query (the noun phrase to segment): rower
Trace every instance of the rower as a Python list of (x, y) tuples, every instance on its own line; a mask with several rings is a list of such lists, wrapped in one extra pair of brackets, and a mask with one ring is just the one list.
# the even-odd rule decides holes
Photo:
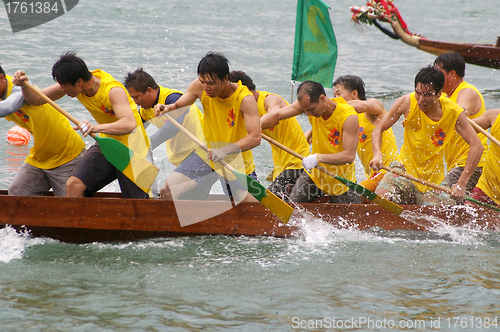
[(257, 180), (251, 149), (260, 144), (260, 129), (257, 103), (248, 88), (243, 85), (235, 83), (229, 81), (229, 62), (223, 54), (215, 52), (208, 52), (198, 65), (197, 71), (198, 77), (192, 81), (185, 93), (176, 102), (166, 105), (159, 103), (154, 108), (155, 116), (191, 105), (199, 98), (203, 107), (204, 119), (202, 124), (203, 132), (210, 150), (208, 154), (196, 153), (192, 154), (181, 163), (169, 176), (160, 190), (160, 197), (165, 199), (169, 198), (176, 199), (186, 192), (195, 190), (207, 197), (213, 184), (219, 179), (224, 183), (223, 189), (230, 196), (235, 196), (237, 201), (256, 201), (236, 180), (226, 181), (223, 177), (223, 170), (218, 162), (224, 160), (229, 162), (235, 158), (236, 168), (239, 172), (247, 175)]
[[(108, 73), (99, 69), (90, 72), (83, 59), (79, 58), (74, 52), (67, 52), (62, 55), (52, 68), (52, 76), (57, 83), (43, 89), (42, 92), (50, 99), (57, 100), (67, 95), (80, 101), (94, 118), (97, 124), (93, 124), (86, 120), (82, 121), (76, 129), (80, 130), (85, 138), (92, 133), (98, 133), (102, 137), (112, 138), (120, 142), (140, 157), (152, 162), (152, 157), (148, 155), (149, 147), (149, 141), (135, 104), (122, 84), (116, 80)], [(98, 191), (113, 181), (117, 178), (124, 198), (139, 198), (148, 199), (149, 195), (109, 161), (105, 157), (98, 143), (89, 148), (74, 170), (66, 185), (66, 196), (73, 197), (92, 196)], [(29, 79), (23, 71), (18, 71), (14, 76), (14, 83), (22, 87), (25, 98), (32, 105), (40, 105), (45, 103), (45, 99), (24, 84)]]
[(444, 179), (444, 163), (443, 158), (444, 150), (450, 147), (450, 138), (456, 130), (461, 137), (471, 146), (464, 170), (456, 184), (451, 187), (451, 200), (426, 186), (421, 184), (415, 184), (410, 180), (389, 172), (384, 177), (377, 188), (376, 193), (398, 204), (455, 204), (454, 200), (463, 201), (465, 197), (465, 187), (480, 159), (483, 151), (482, 144), (468, 120), (466, 114), (460, 106), (440, 93), (445, 81), (444, 74), (435, 67), (428, 67), (420, 69), (415, 78), (415, 91), (398, 98), (389, 111), (383, 118), (381, 123), (376, 126), (372, 133), (373, 150), (374, 156), (369, 165), (377, 171), (383, 166), (383, 162), (381, 150), (382, 132), (390, 128), (404, 115), (404, 142), (397, 160), (392, 163), (391, 167), (420, 179), (439, 185)]
[(264, 127), (303, 113), (307, 114), (312, 127), (312, 155), (303, 159), (302, 164), (307, 171), (302, 173), (293, 188), (289, 198), (294, 202), (311, 202), (327, 193), (330, 197), (330, 203), (360, 203), (360, 198), (356, 193), (350, 190), (333, 177), (326, 176), (315, 167), (319, 165), (323, 166), (334, 174), (355, 182), (355, 167), (354, 163), (358, 139), (358, 119), (355, 110), (340, 97), (332, 99), (327, 97), (324, 88), (320, 83), (312, 81), (303, 81), (297, 89), (297, 100), (293, 103), (274, 112), (263, 115), (261, 121)]
[[(442, 54), (435, 59), (434, 66), (444, 74), (445, 78), (445, 82), (442, 90), (451, 100), (455, 102), (463, 108), (470, 119), (474, 119), (482, 115), (486, 110), (484, 100), (479, 90), (464, 80), (466, 63), (461, 55), (456, 52), (448, 52)], [(450, 146), (444, 152), (447, 168), (446, 181), (449, 186), (453, 186), (458, 180), (464, 169), (469, 150), (469, 146), (457, 132), (452, 132)], [(487, 139), (483, 134), (479, 133), (478, 134), (484, 149), (481, 159), (470, 178), (465, 189), (469, 192), (474, 188), (482, 172), (488, 148)]]
[[(274, 167), (272, 174), (272, 184), (267, 188), (276, 195), (288, 200), (291, 189), (303, 172), (303, 168), (301, 160), (286, 152), (274, 145), (271, 145)], [(302, 129), (297, 119), (294, 117), (276, 123), (261, 125), (261, 132), (269, 137), (286, 146), (290, 147), (306, 158), (309, 154), (309, 145)], [(288, 105), (288, 102), (278, 95), (269, 92), (257, 91), (253, 81), (244, 71), (232, 71), (229, 76), (230, 81), (237, 83), (240, 82), (248, 88), (253, 95), (258, 105), (259, 116), (269, 113), (272, 113)]]
[[(166, 104), (170, 104), (174, 103), (181, 97), (183, 93), (177, 90), (171, 89), (158, 85), (152, 76), (146, 72), (140, 67), (133, 72), (129, 72), (125, 78), (124, 86), (136, 104), (140, 107), (139, 112), (145, 127), (151, 123), (160, 129), (150, 136), (151, 144), (151, 150), (155, 149), (164, 142), (166, 141), (167, 157), (172, 164), (177, 166), (191, 154), (197, 147), (196, 143), (184, 134), (179, 132), (179, 129), (172, 124), (163, 117), (156, 118), (154, 112), (154, 106), (159, 103)], [(180, 113), (175, 115), (171, 113), (172, 116), (187, 129), (202, 141), (204, 140), (201, 124), (203, 120), (203, 114), (195, 104)]]
[[(488, 204), (493, 205), (500, 206), (500, 183), (498, 174), (500, 174), (500, 146), (491, 140), (482, 174), (475, 188), (471, 192), (470, 197)], [(490, 109), (482, 115), (473, 120), (474, 122), (484, 129), (491, 128), (491, 134), (497, 141), (500, 140), (500, 109)], [(468, 202), (467, 202), (467, 204), (473, 204)]]
[(81, 137), (72, 127), (66, 118), (51, 106), (47, 104), (36, 106), (27, 104), (20, 87), (13, 85), (11, 77), (6, 75), (4, 71), (0, 66), (0, 116), (28, 130), (34, 136), (34, 144), (23, 164), (17, 172), (8, 189), (8, 195), (20, 195), (27, 196), (44, 195), (52, 188), (55, 196), (66, 196), (66, 182), (75, 167), (81, 159), (85, 151), (85, 143)]
[[(375, 190), (386, 172), (385, 170), (375, 171), (369, 165), (373, 157), (372, 140), (372, 132), (376, 125), (380, 122), (387, 112), (381, 102), (374, 98), (366, 99), (365, 86), (363, 81), (360, 77), (352, 75), (344, 75), (336, 79), (333, 84), (334, 92), (334, 97), (343, 97), (346, 102), (354, 108), (358, 115), (359, 126), (357, 154), (361, 161), (367, 179), (359, 184), (371, 191)], [(392, 128), (383, 132), (382, 144), (381, 148), (384, 166), (389, 166), (391, 162), (396, 161), (398, 152), (396, 141)]]

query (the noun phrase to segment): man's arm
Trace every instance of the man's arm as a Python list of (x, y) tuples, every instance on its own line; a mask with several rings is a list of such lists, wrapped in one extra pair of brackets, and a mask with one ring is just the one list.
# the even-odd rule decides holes
[(470, 146), (465, 166), (460, 177), (455, 185), (451, 189), (451, 196), (453, 199), (462, 201), (465, 197), (465, 190), (467, 183), (477, 166), (481, 158), (484, 149), (479, 138), (471, 125), (468, 121), (466, 112), (462, 112), (459, 116), (456, 124), (455, 129)]
[(370, 163), (370, 167), (377, 171), (383, 166), (383, 162), (381, 150), (382, 139), (382, 135), (384, 131), (392, 127), (399, 119), (402, 115), (407, 116), (409, 112), (411, 103), (410, 94), (407, 94), (397, 99), (389, 111), (382, 119), (380, 123), (376, 125), (372, 133), (373, 158)]
[(154, 108), (155, 116), (180, 108), (191, 105), (198, 99), (202, 97), (203, 90), (203, 86), (198, 78), (197, 78), (191, 82), (188, 88), (184, 94), (175, 102), (171, 104), (166, 105), (158, 103)]
[(350, 164), (354, 162), (356, 156), (356, 152), (358, 141), (358, 117), (353, 115), (348, 117), (343, 124), (343, 133), (342, 137), (343, 145), (343, 151), (338, 153), (330, 154), (318, 154), (317, 157), (319, 163), (331, 164), (336, 165)]
[(499, 116), (500, 112), (500, 108), (496, 109), (493, 109), (487, 110), (484, 114), (477, 118), (473, 119), (474, 122), (484, 129), (488, 129), (488, 128), (492, 127), (497, 117)]
[[(150, 137), (151, 143), (151, 149), (155, 149), (157, 147), (162, 143), (170, 139), (179, 133), (179, 129), (169, 121), (164, 125), (155, 133)], [(183, 95), (179, 93), (172, 93), (165, 99), (165, 104), (169, 104), (174, 103)], [(186, 116), (189, 112), (191, 108), (188, 108), (178, 116), (171, 114), (174, 119), (181, 124), (183, 123)]]
[(473, 115), (480, 111), (482, 104), (481, 99), (477, 92), (469, 88), (467, 88), (460, 91), (457, 97), (457, 102), (466, 112), (467, 116)]
[[(41, 105), (45, 103), (44, 99), (37, 94), (33, 91), (28, 88), (24, 88), (24, 83), (28, 81), (28, 78), (24, 71), (17, 71), (12, 78), (12, 82), (16, 85), (22, 87), (23, 96), (26, 102), (30, 105), (36, 106)], [(63, 97), (65, 94), (58, 82), (41, 90), (44, 94), (52, 100), (57, 100)]]
[(0, 117), (4, 117), (14, 113), (22, 107), (26, 105), (26, 103), (23, 97), (22, 91), (20, 87), (14, 86), (12, 89), (11, 94), (4, 100), (0, 101)]
[(257, 104), (253, 96), (250, 95), (243, 98), (241, 103), (240, 110), (244, 118), (247, 135), (236, 142), (228, 145), (222, 148), (215, 148), (210, 150), (207, 157), (214, 162), (220, 161), (228, 155), (243, 152), (252, 149), (260, 144), (261, 137)]
[(268, 113), (273, 113), (278, 111), (282, 108), (286, 107), (288, 105), (286, 101), (282, 98), (276, 95), (270, 94), (265, 98), (264, 103), (264, 105), (267, 112)]
[(384, 107), (382, 103), (378, 100), (374, 98), (371, 98), (367, 100), (352, 100), (347, 103), (353, 106), (353, 107), (357, 113), (364, 113), (375, 114), (375, 115), (383, 117), (384, 116), (386, 112)]
[(281, 120), (293, 117), (303, 113), (304, 110), (299, 106), (298, 101), (291, 104), (272, 112), (269, 112), (260, 118), (260, 125), (262, 129), (266, 129), (271, 128), (278, 124)]
[(97, 124), (92, 124), (86, 120), (82, 121), (80, 125), (81, 128), (89, 128), (85, 131), (84, 136), (88, 136), (91, 132), (98, 133), (102, 133), (114, 135), (123, 135), (130, 134), (138, 126), (134, 117), (134, 112), (131, 108), (129, 103), (127, 94), (123, 88), (119, 87), (114, 87), (109, 92), (109, 98), (116, 116), (117, 121), (109, 123)]

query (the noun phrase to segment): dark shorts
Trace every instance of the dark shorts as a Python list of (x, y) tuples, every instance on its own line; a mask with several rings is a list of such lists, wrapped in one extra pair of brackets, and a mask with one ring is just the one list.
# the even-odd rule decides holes
[[(455, 184), (457, 183), (464, 169), (464, 167), (457, 167), (449, 170), (445, 178), (447, 184), (450, 188)], [(466, 191), (470, 193), (473, 190), (477, 183), (482, 173), (482, 167), (477, 167), (474, 171), (468, 182), (466, 186)]]
[(104, 157), (97, 143), (95, 144), (89, 148), (73, 171), (72, 176), (76, 177), (82, 181), (87, 188), (85, 191), (84, 196), (91, 197), (98, 191), (113, 181), (118, 179), (123, 198), (137, 198), (148, 199), (150, 196), (141, 189), (132, 181), (125, 176), (122, 172), (117, 169)]
[(289, 200), (289, 196), (292, 189), (295, 184), (303, 172), (303, 169), (285, 169), (276, 177), (272, 183), (267, 189), (277, 196), (285, 200)]
[[(194, 152), (193, 152), (177, 167), (173, 171), (184, 175), (197, 182), (198, 186), (194, 189), (199, 193), (199, 196), (206, 197), (209, 193), (213, 184), (218, 180), (219, 180), (226, 195), (232, 196), (231, 188), (247, 191), (247, 189), (242, 186), (240, 182), (236, 180), (232, 181), (227, 180), (219, 174)], [(258, 181), (255, 171), (247, 175), (257, 181)]]
[[(290, 195), (290, 199), (292, 202), (303, 203), (307, 203), (312, 202), (317, 199), (325, 195), (325, 194), (314, 182), (307, 173), (308, 172), (303, 172), (300, 176), (292, 190)], [(349, 189), (344, 194), (336, 196), (329, 196), (330, 199), (330, 203), (343, 204), (360, 204), (360, 196), (353, 191)]]
[[(409, 179), (391, 172), (387, 172), (382, 179), (377, 188), (385, 190), (389, 192), (390, 196), (386, 198), (397, 204), (437, 205), (456, 205), (455, 201), (451, 199), (449, 194), (436, 190), (430, 190), (424, 193), (421, 193), (414, 183)], [(390, 167), (406, 174), (406, 167), (397, 161), (393, 161), (390, 165)], [(446, 186), (445, 184), (441, 184), (442, 186)]]

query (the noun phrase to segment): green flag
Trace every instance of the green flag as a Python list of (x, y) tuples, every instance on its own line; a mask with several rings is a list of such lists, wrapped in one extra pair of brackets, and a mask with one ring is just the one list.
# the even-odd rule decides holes
[(294, 54), (291, 80), (302, 82), (306, 80), (312, 80), (320, 83), (325, 87), (331, 87), (337, 58), (337, 45), (328, 10), (330, 8), (321, 0), (298, 0), (296, 20)]

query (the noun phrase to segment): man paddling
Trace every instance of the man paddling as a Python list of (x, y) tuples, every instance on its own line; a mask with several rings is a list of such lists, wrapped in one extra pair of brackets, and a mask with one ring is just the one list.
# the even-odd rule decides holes
[[(500, 206), (500, 183), (499, 179), (500, 169), (500, 146), (493, 142), (490, 142), (490, 144), (484, 165), (482, 174), (475, 188), (471, 192), (470, 197), (490, 205)], [(500, 109), (490, 109), (482, 115), (473, 120), (484, 129), (491, 128), (491, 135), (498, 140), (500, 140)], [(467, 204), (473, 204), (468, 202), (467, 202)]]
[[(434, 66), (444, 73), (445, 81), (442, 91), (452, 100), (462, 107), (470, 119), (474, 119), (482, 115), (486, 110), (484, 100), (481, 93), (475, 87), (464, 80), (466, 63), (462, 56), (456, 52), (448, 52), (442, 54), (435, 59)], [(447, 173), (445, 178), (449, 186), (453, 186), (458, 180), (464, 169), (469, 150), (469, 146), (457, 132), (452, 134), (450, 145), (444, 152), (447, 168)], [(478, 134), (484, 148), (482, 157), (467, 184), (466, 189), (469, 193), (474, 188), (482, 172), (488, 148), (487, 139), (483, 134), (479, 133)]]
[(312, 154), (301, 161), (307, 172), (302, 173), (294, 186), (290, 195), (290, 199), (295, 202), (312, 202), (327, 193), (330, 197), (330, 203), (360, 203), (360, 198), (356, 193), (350, 190), (335, 178), (327, 176), (314, 167), (322, 165), (334, 174), (355, 182), (355, 168), (354, 164), (358, 139), (358, 119), (355, 110), (341, 98), (328, 98), (324, 89), (320, 83), (312, 81), (303, 81), (297, 89), (297, 100), (293, 103), (274, 112), (263, 115), (261, 121), (263, 127), (271, 126), (284, 119), (291, 118), (303, 113), (307, 114), (312, 127)]
[[(217, 162), (241, 154), (243, 161), (238, 167), (246, 174), (257, 180), (251, 149), (260, 144), (260, 129), (257, 103), (248, 88), (243, 85), (235, 83), (229, 81), (229, 62), (223, 54), (214, 52), (208, 52), (198, 65), (197, 71), (198, 77), (192, 81), (185, 93), (175, 103), (164, 105), (159, 103), (155, 107), (155, 115), (173, 111), (182, 107), (192, 105), (198, 98), (203, 106), (204, 118), (202, 127), (210, 152), (204, 155), (193, 153), (171, 173), (160, 192), (162, 198), (177, 198), (184, 193), (194, 189), (208, 195), (212, 184), (216, 182), (224, 172)], [(243, 199), (254, 201), (253, 197), (246, 192), (246, 188), (242, 188), (237, 180), (230, 180), (228, 190), (227, 185), (223, 185), (223, 189), (230, 195), (236, 195), (239, 202)], [(233, 188), (238, 192), (231, 192)]]
[[(274, 167), (272, 174), (272, 184), (267, 188), (276, 195), (286, 199), (289, 199), (289, 192), (303, 172), (303, 168), (301, 160), (271, 144)], [(282, 144), (291, 148), (306, 158), (310, 154), (309, 149), (309, 145), (302, 129), (297, 119), (293, 117), (271, 125), (262, 126), (261, 132)], [(247, 87), (253, 95), (258, 105), (259, 116), (269, 113), (275, 112), (282, 108), (287, 106), (288, 104), (281, 96), (267, 92), (261, 91), (257, 91), (253, 81), (244, 71), (232, 71), (229, 77), (230, 81), (237, 83), (240, 82)]]
[[(451, 137), (455, 131), (470, 145), (470, 151), (463, 171), (456, 184), (451, 187), (451, 196), (454, 200), (463, 201), (465, 197), (465, 191), (466, 185), (481, 157), (483, 150), (481, 142), (467, 119), (466, 114), (460, 106), (440, 93), (445, 81), (443, 73), (434, 67), (427, 67), (420, 70), (415, 77), (415, 91), (398, 98), (389, 111), (375, 128), (372, 134), (373, 150), (374, 156), (369, 165), (376, 170), (380, 170), (383, 164), (381, 149), (382, 133), (392, 127), (403, 114), (404, 118), (404, 142), (397, 162), (390, 165), (400, 171), (404, 171), (417, 178), (439, 185), (444, 179), (444, 165), (443, 158), (444, 150), (450, 147)], [(414, 183), (389, 171), (384, 177), (377, 188), (376, 193), (399, 204), (451, 204), (455, 203), (424, 185)]]
[(0, 66), (0, 116), (28, 130), (34, 136), (34, 144), (29, 154), (15, 176), (8, 189), (8, 195), (21, 195), (25, 196), (44, 195), (52, 188), (55, 196), (66, 196), (66, 182), (83, 155), (85, 144), (82, 138), (73, 129), (67, 119), (50, 105), (32, 106), (25, 102), (21, 88), (11, 83), (11, 77), (6, 75), (4, 71)]
[[(42, 90), (44, 94), (54, 101), (66, 95), (77, 98), (87, 109), (98, 124), (93, 124), (86, 120), (81, 122), (79, 128), (84, 136), (94, 133), (100, 133), (101, 136), (114, 138), (142, 157), (146, 158), (149, 148), (149, 141), (139, 114), (135, 111), (137, 107), (121, 83), (116, 80), (109, 74), (99, 69), (90, 72), (84, 61), (73, 52), (67, 52), (55, 63), (52, 69), (52, 76), (57, 83)], [(73, 197), (91, 196), (117, 178), (124, 198), (149, 198), (149, 195), (110, 163), (104, 156), (97, 143), (89, 148), (67, 182), (66, 196)], [(18, 71), (14, 76), (14, 83), (23, 87), (23, 93), (27, 101), (33, 105), (40, 105), (44, 103), (43, 99), (23, 85), (28, 79), (24, 71)]]
[[(359, 124), (357, 153), (362, 163), (367, 179), (361, 182), (360, 185), (373, 192), (381, 181), (386, 171), (382, 170), (377, 172), (370, 168), (370, 162), (373, 158), (372, 137), (372, 132), (375, 127), (387, 113), (382, 103), (378, 100), (374, 98), (366, 99), (365, 86), (363, 81), (360, 77), (352, 75), (344, 75), (336, 79), (333, 84), (334, 92), (334, 97), (342, 97), (349, 105), (353, 106), (358, 115)], [(396, 138), (391, 128), (383, 132), (382, 144), (381, 148), (384, 166), (388, 166), (397, 159), (398, 151), (396, 143)]]
[[(125, 79), (124, 85), (134, 101), (140, 108), (139, 112), (146, 128), (151, 123), (160, 129), (150, 137), (152, 151), (164, 142), (166, 142), (167, 156), (169, 160), (173, 165), (177, 166), (195, 150), (197, 146), (191, 139), (178, 131), (180, 130), (163, 117), (156, 118), (154, 112), (154, 106), (159, 103), (166, 104), (170, 104), (174, 103), (181, 97), (183, 93), (177, 90), (171, 89), (158, 85), (152, 76), (146, 72), (141, 67), (133, 72), (128, 73)], [(195, 104), (180, 113), (172, 116), (187, 129), (202, 141), (204, 141), (204, 137), (201, 126), (203, 115)]]

